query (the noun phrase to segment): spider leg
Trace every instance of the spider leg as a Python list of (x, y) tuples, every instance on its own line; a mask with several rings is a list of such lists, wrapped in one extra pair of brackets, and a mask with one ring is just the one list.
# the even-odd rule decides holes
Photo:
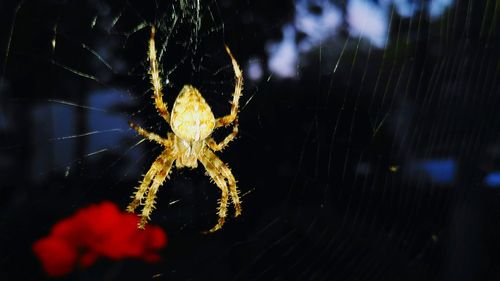
[(230, 114), (220, 118), (217, 118), (215, 128), (221, 127), (222, 126), (226, 126), (232, 123), (236, 119), (239, 107), (239, 99), (240, 99), (243, 86), (243, 79), (242, 72), (237, 62), (231, 52), (227, 44), (225, 47), (226, 51), (230, 57), (235, 75), (235, 81), (236, 79), (235, 88), (233, 94), (233, 100), (231, 103), (231, 110)]
[[(199, 159), (205, 168), (207, 173), (216, 184), (221, 190), (221, 198), (219, 202), (218, 213), (219, 218), (217, 224), (207, 232), (214, 232), (220, 229), (224, 223), (227, 215), (227, 208), (229, 197), (228, 192), (228, 188), (225, 180), (223, 176), (219, 172), (214, 162), (213, 161), (212, 156), (208, 153), (204, 153)], [(209, 151), (209, 149), (205, 149), (205, 151)]]
[(236, 181), (231, 171), (227, 165), (220, 160), (213, 152), (207, 149), (205, 153), (211, 161), (220, 174), (227, 180), (231, 197), (235, 210), (235, 217), (241, 215), (242, 210), (241, 206), (241, 202), (239, 198), (239, 192), (236, 185)]
[(150, 80), (153, 87), (153, 97), (155, 101), (155, 105), (158, 112), (164, 119), (168, 124), (170, 121), (170, 115), (168, 111), (167, 107), (163, 100), (162, 85), (161, 83), (160, 72), (158, 65), (156, 49), (155, 44), (155, 36), (156, 30), (155, 26), (151, 26), (151, 32), (148, 47), (148, 56), (150, 64), (150, 68), (149, 72), (150, 76)]
[(219, 151), (223, 149), (237, 136), (238, 132), (238, 119), (236, 119), (233, 124), (233, 131), (227, 136), (226, 136), (224, 140), (219, 143), (215, 143), (217, 142), (212, 138), (208, 138), (207, 141), (207, 145), (214, 151)]
[(139, 187), (135, 188), (138, 190), (134, 194), (133, 198), (134, 198), (132, 202), (128, 205), (126, 210), (132, 214), (139, 205), (140, 205), (153, 179), (157, 174), (164, 166), (168, 156), (171, 152), (165, 151), (158, 156), (151, 166), (151, 167), (145, 175)]
[(150, 213), (154, 207), (155, 202), (156, 194), (159, 188), (163, 183), (168, 176), (175, 158), (171, 152), (165, 154), (165, 159), (161, 168), (152, 180), (152, 184), (147, 193), (147, 197), (143, 207), (141, 215), (141, 219), (138, 225), (139, 229), (144, 229), (150, 217)]
[(165, 139), (156, 134), (150, 132), (144, 129), (132, 122), (129, 122), (129, 126), (133, 129), (140, 135), (149, 140), (155, 141), (157, 143), (166, 147), (171, 147), (173, 142), (169, 139)]

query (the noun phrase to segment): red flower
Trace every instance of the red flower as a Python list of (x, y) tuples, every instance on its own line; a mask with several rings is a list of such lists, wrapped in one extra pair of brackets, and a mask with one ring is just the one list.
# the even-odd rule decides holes
[(121, 213), (114, 203), (104, 202), (80, 210), (71, 217), (63, 220), (54, 225), (49, 236), (38, 240), (33, 246), (34, 253), (41, 261), (44, 269), (49, 276), (61, 276), (69, 273), (74, 270), (77, 265), (84, 268), (90, 266), (100, 257), (104, 257), (112, 259), (137, 258), (150, 262), (158, 261), (160, 257), (155, 251), (166, 246), (167, 240), (166, 235), (160, 227), (150, 226), (143, 230), (137, 230), (138, 217), (132, 214)]

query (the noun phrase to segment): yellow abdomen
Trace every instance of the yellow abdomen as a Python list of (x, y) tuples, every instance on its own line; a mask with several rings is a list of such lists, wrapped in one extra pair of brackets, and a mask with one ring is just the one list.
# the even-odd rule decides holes
[(171, 120), (170, 124), (172, 129), (177, 136), (189, 142), (202, 140), (208, 137), (213, 131), (215, 124), (215, 119), (211, 109), (197, 89), (190, 85), (185, 85), (180, 92), (174, 103), (172, 111)]

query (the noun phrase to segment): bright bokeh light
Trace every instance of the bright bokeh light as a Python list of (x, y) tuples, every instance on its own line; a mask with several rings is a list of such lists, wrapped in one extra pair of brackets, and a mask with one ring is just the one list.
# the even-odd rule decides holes
[(268, 52), (271, 54), (268, 62), (268, 66), (269, 70), (280, 77), (285, 78), (290, 78), (295, 77), (298, 60), (298, 52), (296, 42), (295, 44), (296, 33), (295, 29), (290, 25), (288, 25), (283, 28), (283, 40), (278, 43), (273, 43), (268, 46)]
[(437, 159), (433, 160), (427, 160), (417, 163), (417, 169), (427, 174), (427, 175), (433, 183), (442, 184), (448, 184), (453, 182), (455, 178), (456, 170), (456, 162), (451, 159)]
[(430, 1), (429, 6), (429, 14), (431, 17), (432, 18), (436, 18), (442, 15), (446, 10), (448, 8), (453, 4), (453, 0), (433, 0), (435, 1)]
[(492, 187), (500, 187), (500, 172), (498, 171), (494, 172), (492, 172), (487, 175), (484, 180), (484, 182), (487, 186)]
[[(297, 68), (300, 64), (299, 60), (302, 54), (319, 47), (324, 41), (333, 39), (338, 35), (343, 23), (347, 24), (349, 35), (354, 38), (364, 39), (372, 45), (378, 48), (385, 48), (387, 44), (390, 44), (389, 21), (392, 8), (401, 17), (405, 18), (415, 16), (417, 12), (423, 11), (429, 15), (430, 19), (435, 19), (442, 15), (455, 2), (451, 0), (432, 0), (428, 1), (406, 0), (351, 0), (345, 3), (346, 10), (344, 15), (340, 6), (332, 1), (324, 0), (295, 0), (295, 16), (293, 21), (285, 25), (282, 30), (283, 34), (282, 40), (278, 42), (271, 42), (268, 46), (267, 51), (269, 55), (268, 68), (275, 75), (282, 78), (291, 78), (296, 76)], [(298, 31), (304, 37), (296, 41)]]
[[(300, 51), (307, 51), (318, 45), (323, 41), (336, 35), (340, 26), (341, 26), (343, 18), (340, 9), (336, 6), (328, 1), (313, 0), (309, 1), (303, 0), (299, 0), (296, 3), (295, 28), (299, 31), (305, 34), (305, 38), (299, 42), (299, 47)], [(313, 12), (308, 6), (313, 5), (321, 9), (317, 12)]]
[(255, 81), (261, 79), (263, 75), (262, 62), (260, 59), (256, 58), (250, 60), (249, 59), (246, 73), (247, 73), (250, 79)]
[(360, 36), (367, 39), (375, 46), (379, 48), (383, 48), (387, 42), (388, 30), (388, 15), (386, 10), (374, 3), (364, 0), (351, 0), (347, 7), (347, 21), (349, 25), (349, 33), (355, 37)]

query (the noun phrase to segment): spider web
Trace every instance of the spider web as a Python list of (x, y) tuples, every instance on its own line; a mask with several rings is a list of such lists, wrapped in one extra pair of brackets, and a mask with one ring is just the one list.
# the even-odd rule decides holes
[[(210, 104), (216, 116), (227, 114), (234, 82), (230, 61), (222, 48), (227, 44), (244, 70), (245, 78), (239, 137), (219, 156), (234, 172), (243, 200), (243, 217), (228, 220), (221, 232), (206, 236), (199, 233), (215, 224), (219, 191), (200, 168), (175, 170), (160, 190), (152, 222), (165, 228), (170, 239), (160, 264), (105, 263), (78, 273), (78, 278), (85, 280), (106, 279), (236, 280), (498, 280), (499, 197), (495, 188), (500, 184), (498, 161), (500, 70), (498, 31), (499, 1), (446, 0), (414, 1), (396, 0), (299, 0), (286, 2), (250, 1), (243, 3), (227, 1), (89, 1), (84, 2), (64, 1), (25, 1), (0, 4), (1, 13), (8, 21), (1, 32), (0, 129), (1, 208), (2, 227), (0, 255), (4, 279), (41, 279), (42, 274), (29, 249), (32, 242), (47, 233), (53, 223), (87, 204), (110, 199), (124, 208), (137, 183), (160, 152), (160, 148), (138, 137), (126, 124), (129, 119), (160, 135), (170, 131), (152, 104), (146, 51), (150, 25), (158, 26), (157, 44), (166, 101), (170, 107), (183, 84), (195, 84)], [(214, 135), (220, 140), (228, 131), (221, 130)]]

